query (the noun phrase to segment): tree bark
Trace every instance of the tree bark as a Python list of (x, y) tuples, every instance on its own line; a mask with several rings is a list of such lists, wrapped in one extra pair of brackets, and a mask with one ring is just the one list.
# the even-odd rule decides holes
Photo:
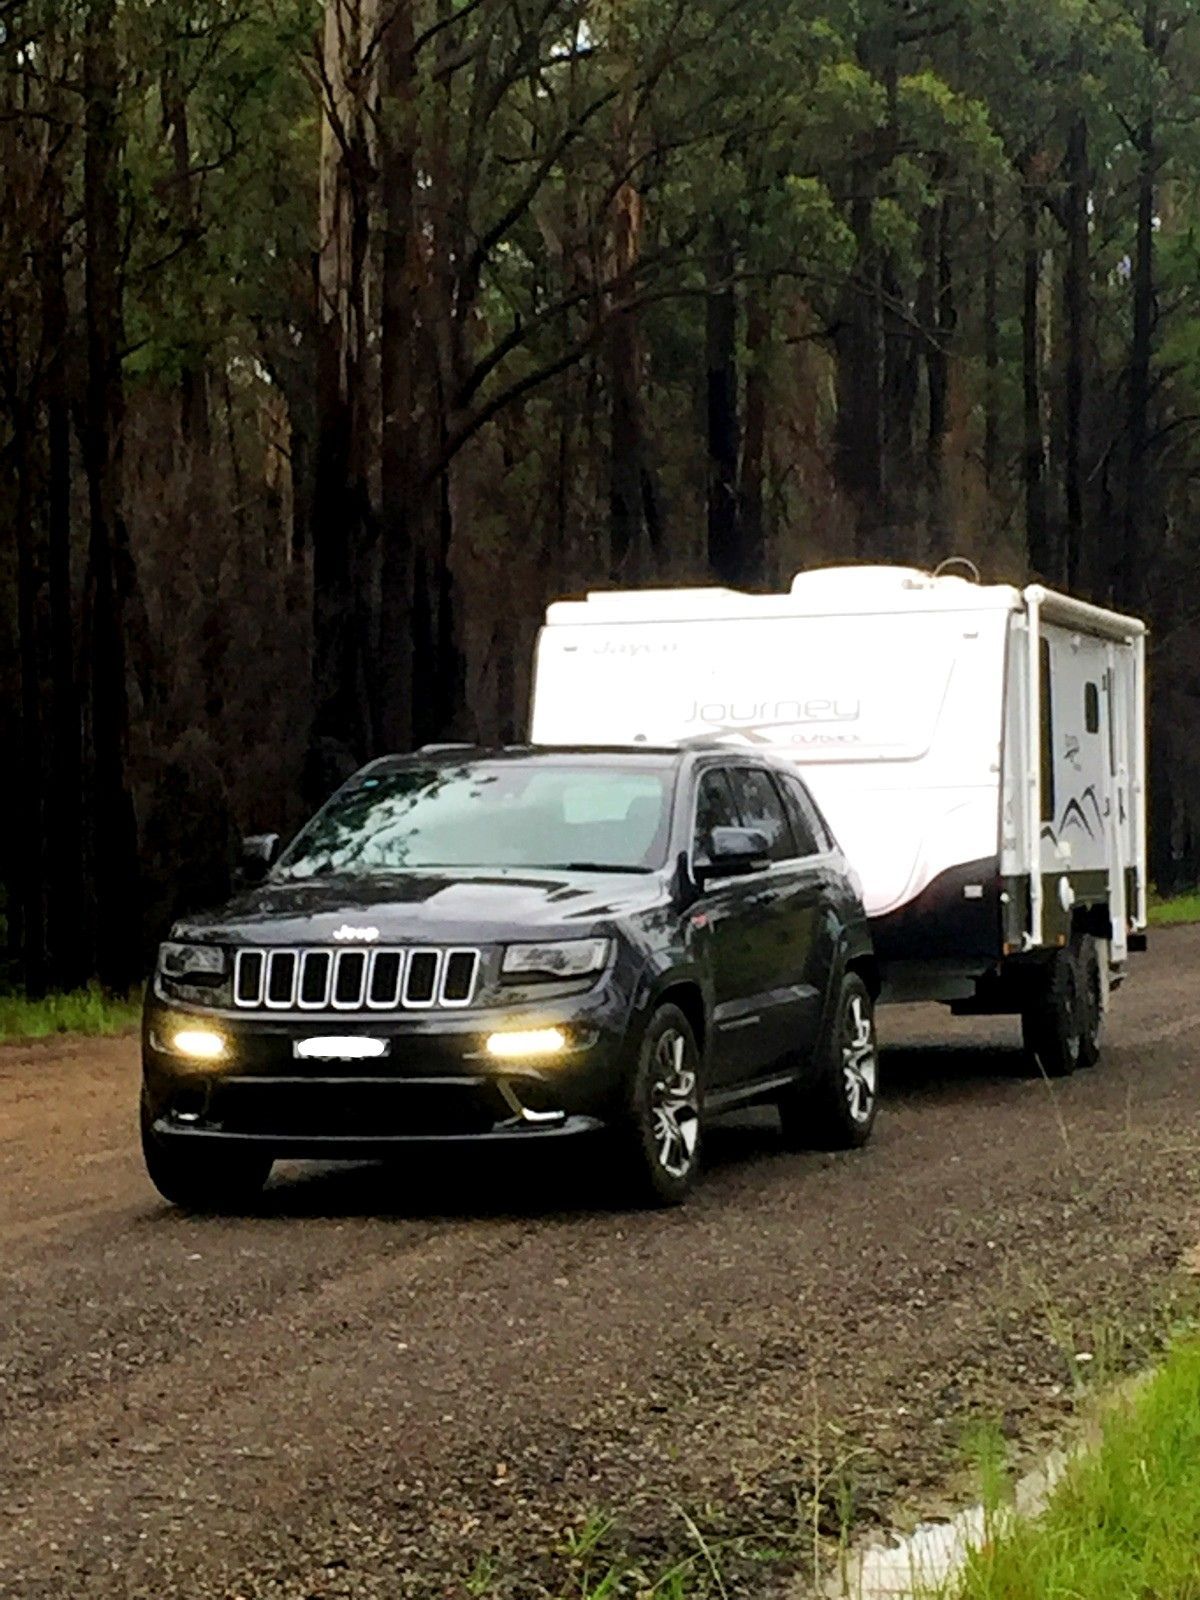
[(1064, 325), (1066, 344), (1064, 370), (1063, 462), (1066, 519), (1062, 578), (1068, 588), (1076, 588), (1084, 577), (1085, 546), (1085, 475), (1083, 452), (1089, 268), (1090, 260), (1088, 203), (1090, 188), (1087, 120), (1082, 114), (1075, 117), (1069, 130), (1065, 158), (1066, 195), (1065, 220), (1067, 237), (1063, 282)]
[(926, 365), (928, 400), (928, 428), (926, 446), (926, 471), (930, 532), (934, 555), (954, 553), (944, 547), (954, 533), (949, 512), (945, 463), (947, 433), (949, 429), (951, 364), (958, 325), (958, 311), (950, 243), (954, 221), (954, 203), (947, 197), (936, 209), (931, 243), (932, 253), (929, 268), (933, 290), (932, 336), (926, 344)]
[(1022, 350), (1024, 442), (1023, 467), (1026, 519), (1026, 549), (1031, 572), (1045, 579), (1053, 577), (1053, 561), (1049, 543), (1046, 501), (1046, 474), (1041, 377), (1041, 338), (1040, 305), (1041, 273), (1038, 232), (1040, 199), (1027, 174), (1024, 175), (1021, 204), (1023, 244)]
[[(179, 40), (172, 36), (164, 49), (160, 84), (163, 130), (171, 151), (172, 167), (170, 206), (179, 240), (183, 248), (199, 236), (198, 198), (192, 164), (188, 101), (182, 78)], [(185, 446), (200, 455), (207, 455), (211, 447), (209, 377), (207, 364), (200, 352), (199, 330), (204, 326), (203, 307), (190, 277), (185, 278), (190, 304), (190, 320), (198, 331), (196, 347), (186, 353), (179, 385), (181, 431)], [(174, 31), (179, 25), (172, 16), (165, 25)]]
[(49, 153), (46, 170), (46, 234), (40, 267), (43, 324), (47, 355), (45, 391), (48, 460), (47, 513), (52, 714), (53, 779), (48, 798), (47, 818), (53, 845), (47, 857), (48, 942), (53, 983), (67, 991), (83, 984), (91, 973), (90, 919), (85, 892), (81, 706), (78, 681), (72, 560), (70, 394), (68, 367), (69, 314), (65, 256), (66, 220), (64, 185), (55, 152)]
[(314, 716), (305, 786), (310, 801), (322, 800), (343, 773), (364, 759), (373, 745), (365, 648), (370, 634), (368, 548), (370, 523), (369, 462), (371, 397), (367, 279), (371, 234), (371, 199), (375, 181), (376, 71), (372, 50), (379, 19), (377, 0), (327, 0), (322, 48), (326, 99), (322, 123), (316, 432), (311, 533), (314, 587)]
[(767, 365), (771, 336), (771, 311), (767, 285), (755, 284), (748, 293), (746, 307), (746, 347), (745, 416), (739, 484), (739, 504), (740, 534), (747, 570), (757, 575), (757, 581), (766, 581), (767, 575), (765, 506), (764, 501), (769, 383)]
[(383, 193), (383, 256), (381, 296), (381, 571), (380, 632), (376, 686), (376, 723), (382, 748), (398, 752), (409, 748), (413, 738), (413, 610), (415, 571), (411, 503), (414, 485), (420, 483), (415, 371), (419, 316), (417, 242), (415, 224), (417, 133), (413, 52), (414, 29), (412, 0), (399, 0), (383, 40), (384, 109), (380, 167)]
[(47, 981), (46, 926), (43, 859), (45, 845), (44, 800), (45, 774), (43, 756), (39, 625), (39, 578), (33, 519), (33, 499), (30, 489), (30, 437), (22, 424), (13, 441), (16, 470), (16, 519), (18, 624), (21, 695), (21, 759), (17, 824), (24, 842), (18, 860), (21, 928), (22, 932), (21, 961), (26, 991), (37, 998), (45, 993)]
[(864, 558), (880, 554), (879, 537), (883, 514), (882, 356), (879, 323), (879, 264), (871, 237), (871, 199), (860, 195), (851, 206), (850, 221), (858, 246), (857, 264), (843, 299), (834, 337), (837, 366), (837, 416), (835, 434), (837, 480), (854, 507), (857, 525), (857, 553)]
[(708, 560), (713, 575), (719, 583), (735, 586), (760, 582), (761, 573), (748, 571), (747, 552), (742, 546), (738, 514), (737, 479), (740, 442), (739, 383), (737, 352), (737, 304), (734, 286), (735, 264), (733, 246), (723, 222), (714, 222), (706, 308), (706, 371), (708, 481), (707, 486)]
[(997, 213), (995, 180), (989, 176), (984, 182), (984, 209), (985, 245), (983, 329), (985, 374), (984, 470), (986, 487), (990, 493), (995, 489), (1000, 455), (999, 380), (1000, 363)]
[[(608, 313), (605, 344), (610, 406), (609, 483), (611, 561), (613, 570), (634, 583), (646, 574), (660, 548), (662, 531), (655, 479), (648, 457), (644, 415), (644, 357), (640, 313), (631, 303), (635, 296), (644, 224), (644, 198), (630, 175), (635, 169), (639, 136), (632, 90), (628, 88), (621, 94), (614, 119), (612, 158), (614, 193), (611, 211), (610, 277), (613, 285)], [(613, 49), (618, 61), (631, 59), (632, 48), (618, 24)]]
[[(1126, 485), (1122, 547), (1117, 568), (1116, 598), (1120, 606), (1140, 614), (1148, 599), (1146, 580), (1149, 417), (1154, 334), (1155, 270), (1155, 217), (1158, 159), (1155, 93), (1152, 84), (1147, 87), (1142, 119), (1134, 141), (1138, 156), (1136, 235), (1132, 280), (1132, 337), (1130, 353)], [(1156, 62), (1161, 51), (1158, 42), (1158, 0), (1146, 0), (1143, 16), (1143, 43), (1148, 62)]]
[(93, 849), (98, 927), (98, 973), (101, 981), (114, 990), (128, 989), (141, 974), (140, 884), (137, 825), (129, 778), (130, 730), (126, 651), (126, 622), (136, 590), (136, 575), (124, 518), (122, 458), (125, 407), (122, 368), (124, 337), (121, 273), (121, 145), (118, 122), (119, 73), (116, 40), (117, 0), (90, 0), (84, 34), (84, 151), (85, 297), (87, 380), (82, 445), (88, 484), (89, 531), (88, 630), (91, 657), (90, 687)]

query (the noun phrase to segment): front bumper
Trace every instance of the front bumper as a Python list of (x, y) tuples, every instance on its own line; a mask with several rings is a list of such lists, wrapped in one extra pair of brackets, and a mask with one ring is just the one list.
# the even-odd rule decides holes
[[(607, 982), (584, 996), (541, 1006), (399, 1015), (253, 1016), (149, 1000), (143, 1023), (144, 1110), (153, 1135), (165, 1142), (248, 1146), (299, 1159), (365, 1159), (414, 1145), (506, 1144), (530, 1140), (542, 1142), (594, 1132), (606, 1123), (618, 1104), (629, 1058), (630, 1004), (617, 986)], [(559, 1026), (572, 1046), (555, 1058), (499, 1061), (486, 1052), (486, 1039), (494, 1032)], [(297, 1059), (295, 1041), (320, 1035), (359, 1036), (385, 1040), (388, 1054), (380, 1059), (339, 1061)], [(178, 1055), (168, 1045), (176, 1031), (197, 1027), (221, 1033), (227, 1052), (218, 1062), (202, 1063)]]

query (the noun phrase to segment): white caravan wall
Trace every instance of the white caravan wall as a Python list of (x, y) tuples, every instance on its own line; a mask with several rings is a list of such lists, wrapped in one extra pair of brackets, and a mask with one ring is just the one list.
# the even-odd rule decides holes
[(796, 760), (863, 881), (868, 911), (879, 916), (909, 901), (947, 868), (997, 855), (1006, 609), (952, 611), (941, 609), (846, 616), (793, 615), (555, 624), (540, 634), (531, 738), (541, 744), (669, 743), (708, 733)]

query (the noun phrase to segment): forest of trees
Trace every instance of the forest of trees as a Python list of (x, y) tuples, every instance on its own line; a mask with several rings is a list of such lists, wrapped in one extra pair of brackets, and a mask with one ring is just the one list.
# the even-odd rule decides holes
[(522, 731), (532, 639), (548, 598), (609, 582), (780, 584), (801, 566), (837, 560), (973, 558), (988, 580), (1037, 576), (1152, 620), (1153, 869), (1164, 890), (1200, 879), (1200, 7), (1180, 0), (0, 0), (0, 747), (4, 752), (0, 878), (9, 978), (35, 991), (89, 980), (128, 987), (172, 914), (222, 892), (239, 832), (290, 826), (364, 756), (441, 736), (510, 738)]

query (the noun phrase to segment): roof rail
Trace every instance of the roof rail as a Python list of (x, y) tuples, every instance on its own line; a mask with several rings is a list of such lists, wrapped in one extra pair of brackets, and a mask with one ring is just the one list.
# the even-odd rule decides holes
[(452, 742), (423, 744), (415, 753), (423, 755), (471, 751), (483, 748), (477, 744), (470, 742)]

